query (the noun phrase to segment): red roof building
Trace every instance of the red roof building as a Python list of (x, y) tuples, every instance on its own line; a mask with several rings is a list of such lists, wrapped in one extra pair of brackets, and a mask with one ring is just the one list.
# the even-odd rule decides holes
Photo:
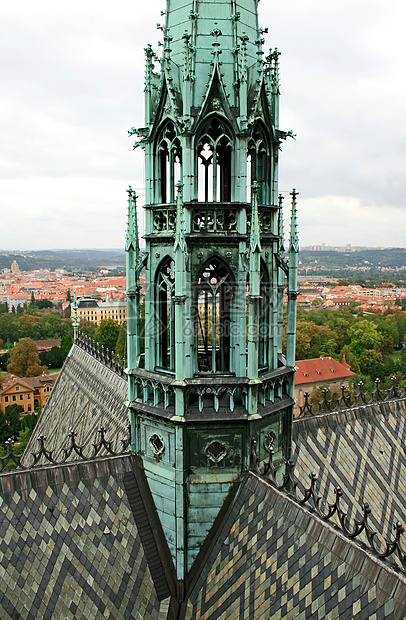
[(296, 416), (299, 412), (299, 408), (304, 405), (304, 395), (306, 391), (311, 395), (318, 387), (339, 388), (344, 384), (348, 385), (349, 378), (354, 375), (344, 357), (341, 363), (331, 357), (320, 357), (312, 359), (296, 361), (297, 370), (295, 374), (295, 397), (297, 401), (295, 409)]

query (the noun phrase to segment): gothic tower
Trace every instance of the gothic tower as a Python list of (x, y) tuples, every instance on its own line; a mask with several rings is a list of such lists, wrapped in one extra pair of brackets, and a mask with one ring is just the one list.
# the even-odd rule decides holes
[[(145, 235), (146, 251), (140, 255), (135, 193), (129, 190), (127, 243), (128, 349), (128, 393), (133, 453), (139, 456), (163, 527), (180, 583), (189, 571), (234, 481), (249, 468), (251, 438), (255, 436), (259, 460), (265, 459), (271, 446), (277, 459), (290, 456), (293, 401), (297, 259), (296, 192), (292, 192), (292, 218), (288, 265), (285, 261), (283, 234), (282, 197), (278, 195), (278, 165), (281, 141), (290, 134), (279, 129), (279, 51), (272, 51), (264, 58), (262, 33), (258, 25), (257, 0), (168, 0), (160, 60), (149, 45), (146, 49), (145, 127), (134, 131), (145, 151), (146, 167)], [(286, 277), (288, 281), (288, 313), (286, 345), (283, 338), (283, 299)], [(140, 272), (145, 267), (145, 319), (140, 320)]]

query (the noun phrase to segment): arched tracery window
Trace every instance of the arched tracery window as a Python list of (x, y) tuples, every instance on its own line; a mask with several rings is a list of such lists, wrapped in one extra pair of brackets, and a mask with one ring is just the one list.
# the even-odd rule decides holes
[(198, 197), (199, 201), (212, 202), (231, 202), (231, 164), (232, 142), (229, 131), (225, 123), (216, 117), (212, 117), (205, 127), (197, 144), (198, 170)]
[(248, 143), (248, 148), (247, 157), (248, 163), (247, 176), (248, 182), (247, 184), (248, 194), (247, 198), (250, 202), (250, 189), (253, 181), (257, 181), (258, 185), (258, 202), (265, 205), (269, 200), (269, 172), (268, 168), (270, 163), (268, 144), (265, 133), (261, 125), (256, 124), (253, 129), (252, 135)]
[(156, 284), (156, 295), (158, 332), (157, 345), (157, 366), (166, 369), (174, 370), (174, 348), (175, 329), (174, 324), (174, 305), (173, 301), (174, 291), (174, 262), (171, 258), (167, 258), (161, 265), (157, 273)]
[(198, 349), (198, 367), (200, 371), (219, 372), (230, 371), (230, 330), (232, 293), (231, 276), (226, 266), (218, 258), (213, 258), (203, 269), (197, 281), (197, 290), (196, 294), (197, 304), (196, 328)]
[(181, 144), (176, 132), (175, 126), (172, 122), (168, 122), (162, 129), (157, 142), (157, 148), (159, 188), (160, 195), (158, 201), (162, 203), (173, 203), (175, 200), (175, 189), (176, 183), (181, 179), (181, 163), (182, 159)]
[(260, 278), (260, 293), (261, 297), (259, 313), (259, 357), (258, 361), (260, 370), (268, 370), (269, 364), (269, 352), (270, 330), (270, 316), (271, 294), (271, 286), (269, 279), (268, 271), (263, 261), (261, 261)]

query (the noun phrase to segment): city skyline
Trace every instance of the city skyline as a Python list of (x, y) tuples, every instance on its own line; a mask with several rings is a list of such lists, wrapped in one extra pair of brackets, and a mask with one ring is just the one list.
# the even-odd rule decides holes
[[(126, 189), (130, 183), (144, 203), (143, 154), (139, 148), (133, 153), (127, 129), (143, 126), (143, 101), (138, 94), (143, 87), (145, 41), (150, 41), (157, 52), (161, 32), (151, 27), (165, 7), (165, 2), (154, 0), (143, 7), (142, 16), (128, 3), (119, 0), (113, 8), (75, 0), (63, 9), (45, 0), (33, 5), (24, 0), (17, 6), (7, 5), (1, 27), (5, 61), (0, 72), (2, 85), (0, 205), (2, 217), (1, 250), (30, 250), (54, 248), (107, 248), (124, 246), (126, 207)], [(281, 128), (298, 134), (295, 142), (289, 138), (282, 146), (280, 162), (280, 189), (286, 196), (286, 212), (292, 187), (298, 189), (300, 245), (353, 245), (405, 247), (403, 231), (406, 224), (406, 205), (403, 185), (406, 133), (402, 122), (406, 100), (405, 88), (398, 78), (405, 71), (406, 45), (401, 31), (405, 10), (392, 0), (383, 7), (361, 1), (355, 6), (347, 2), (311, 0), (304, 5), (297, 0), (280, 0), (259, 4), (261, 27), (269, 29), (264, 49), (278, 47), (281, 54)], [(144, 214), (139, 209), (141, 229)]]

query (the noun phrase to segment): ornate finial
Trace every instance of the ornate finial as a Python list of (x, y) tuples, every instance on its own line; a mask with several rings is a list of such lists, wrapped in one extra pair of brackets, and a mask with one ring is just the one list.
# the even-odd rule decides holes
[(251, 185), (252, 193), (252, 204), (251, 225), (250, 244), (250, 248), (252, 253), (257, 252), (261, 253), (262, 249), (261, 247), (260, 236), (259, 214), (258, 211), (258, 183), (255, 179)]
[(290, 226), (290, 246), (289, 251), (297, 254), (299, 251), (298, 227), (297, 224), (297, 205), (296, 200), (298, 193), (294, 188), (290, 194), (292, 197), (291, 228)]
[(171, 49), (170, 45), (173, 39), (173, 37), (169, 34), (169, 30), (168, 26), (163, 28), (164, 40), (164, 48), (163, 46), (164, 58), (169, 61), (172, 49)]
[(247, 78), (247, 42), (249, 38), (244, 31), (240, 37), (241, 45), (241, 80), (246, 82)]
[(186, 250), (185, 237), (184, 225), (183, 218), (183, 183), (179, 180), (176, 185), (177, 189), (177, 197), (176, 220), (176, 226), (174, 246), (174, 252), (178, 249), (183, 252)]
[(279, 79), (279, 59), (280, 53), (276, 47), (275, 50), (270, 52), (271, 65), (272, 77), (272, 86), (275, 93), (279, 92), (279, 88), (280, 84)]
[(146, 48), (144, 49), (146, 58), (145, 84), (145, 90), (149, 90), (152, 86), (153, 76), (154, 66), (155, 68), (154, 62), (157, 58), (155, 53), (152, 48), (151, 44), (148, 44)]
[(192, 69), (192, 55), (195, 51), (195, 47), (191, 44), (192, 34), (188, 33), (186, 30), (182, 38), (183, 38), (185, 42), (185, 57), (184, 76), (184, 80), (193, 80)]
[[(212, 44), (213, 47), (219, 47), (220, 45), (220, 43), (218, 41), (218, 37), (221, 36), (222, 36), (222, 34), (221, 30), (217, 27), (213, 29), (210, 34), (215, 38), (215, 42), (213, 43)], [(215, 26), (217, 26), (217, 22), (215, 22)]]
[(136, 205), (137, 197), (134, 190), (133, 191), (130, 185), (128, 190), (126, 190), (128, 194), (128, 214), (127, 229), (125, 249), (127, 253), (130, 250), (135, 251), (137, 257), (139, 252), (139, 244), (138, 229), (137, 214)]

